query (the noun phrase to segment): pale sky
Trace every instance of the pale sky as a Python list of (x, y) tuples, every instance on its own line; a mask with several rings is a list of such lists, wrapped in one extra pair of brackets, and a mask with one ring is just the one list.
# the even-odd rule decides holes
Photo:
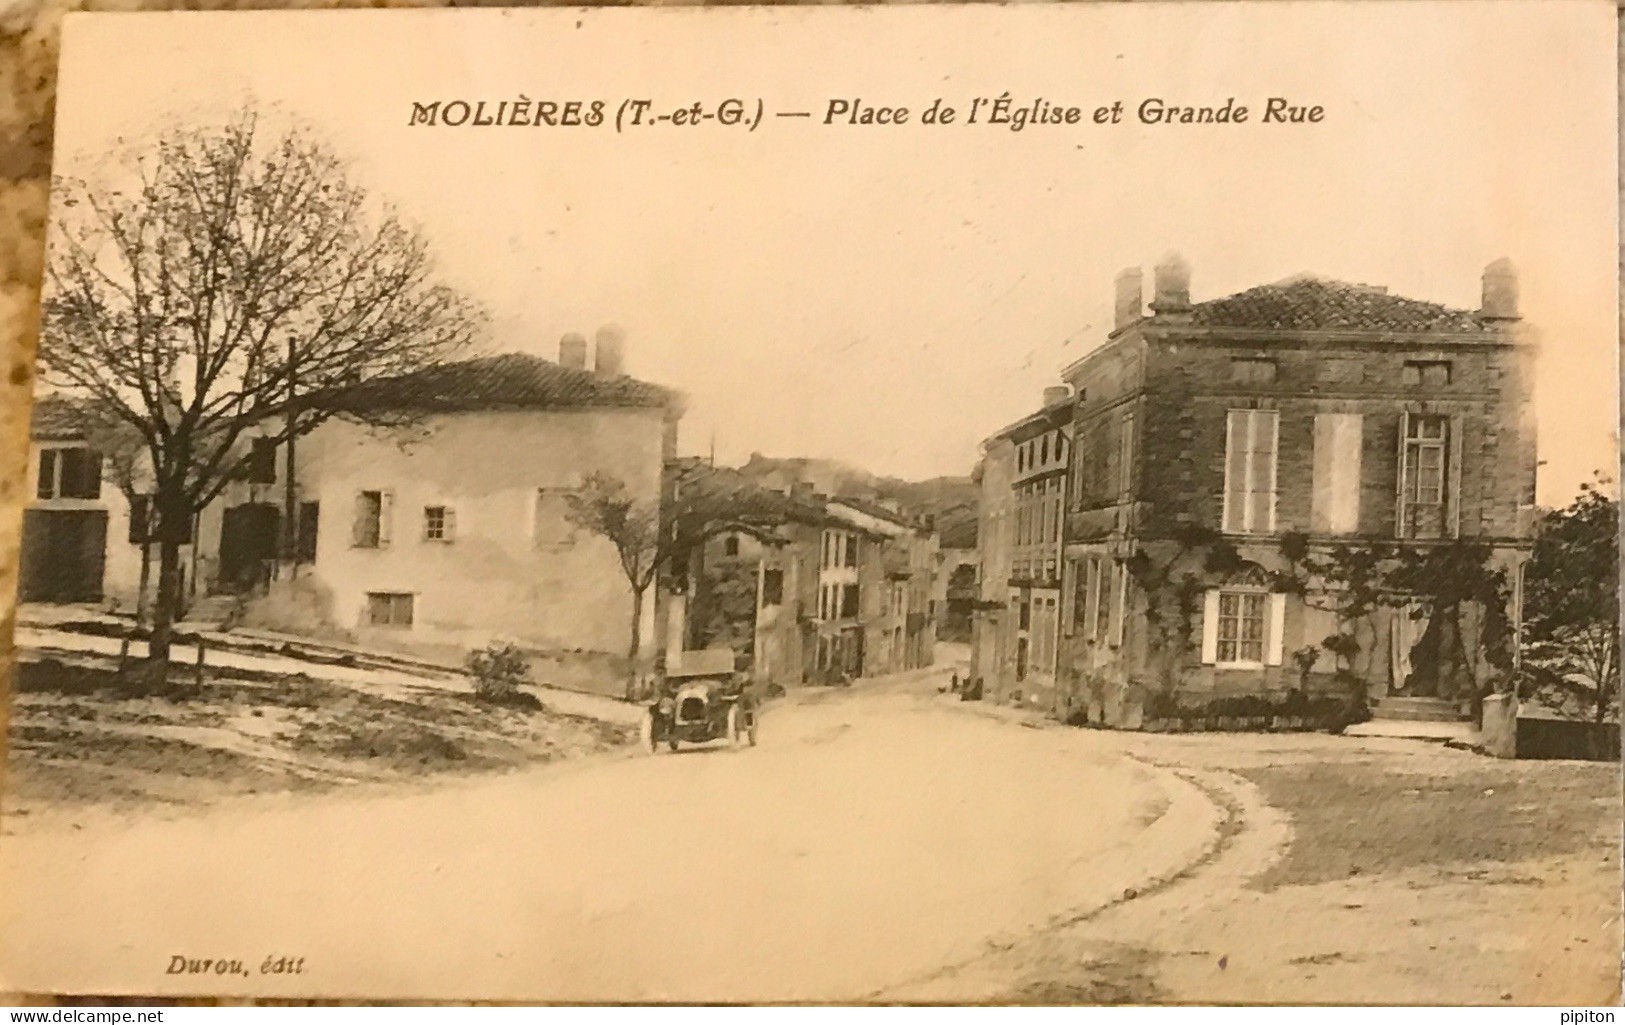
[[(492, 309), (500, 345), (555, 357), (559, 335), (615, 322), (628, 332), (628, 370), (689, 393), (681, 447), (736, 462), (751, 454), (834, 456), (879, 473), (916, 478), (969, 472), (981, 437), (1032, 410), (1060, 368), (1104, 341), (1115, 273), (1179, 250), (1191, 264), (1196, 302), (1307, 272), (1476, 309), (1483, 265), (1505, 255), (1520, 268), (1525, 316), (1544, 337), (1538, 384), (1542, 502), (1563, 503), (1594, 469), (1617, 466), (1616, 21), (1610, 2), (1421, 2), (838, 8), (834, 7), (266, 13), (70, 16), (58, 104), (58, 169), (86, 175), (117, 140), (135, 141), (176, 116), (221, 116), (245, 96), (298, 113), (354, 160), (357, 179), (423, 226), (449, 277)], [(765, 120), (755, 132), (713, 124), (643, 128), (409, 127), (412, 101), (509, 100), (651, 98), (659, 110), (735, 97), (816, 117)], [(1018, 104), (1040, 98), (1084, 108), (1085, 124), (1007, 128), (962, 124), (970, 99), (1009, 91)], [(1149, 96), (1174, 104), (1247, 104), (1247, 125), (1140, 125), (1133, 108)], [(824, 126), (820, 115), (835, 97), (911, 108), (907, 126)], [(1259, 124), (1267, 96), (1326, 107), (1321, 124)], [(923, 127), (918, 114), (937, 96), (960, 109), (960, 125)], [(1093, 109), (1122, 100), (1124, 123), (1093, 125)]]

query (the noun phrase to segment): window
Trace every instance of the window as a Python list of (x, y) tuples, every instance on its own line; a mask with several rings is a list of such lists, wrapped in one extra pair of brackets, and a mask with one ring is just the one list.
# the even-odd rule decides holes
[(1230, 410), (1227, 421), (1225, 480), (1222, 520), (1225, 533), (1272, 533), (1275, 528), (1275, 501), (1278, 416), (1275, 410)]
[(740, 549), (740, 540), (738, 534), (730, 534), (724, 540), (724, 555), (731, 557), (735, 557), (739, 555)]
[(40, 499), (96, 499), (100, 497), (101, 479), (101, 456), (86, 447), (66, 448), (48, 448), (40, 450), (36, 496)]
[(1214, 589), (1206, 593), (1203, 614), (1203, 642), (1202, 661), (1207, 664), (1232, 668), (1255, 668), (1281, 664), (1285, 595), (1267, 592), (1260, 587)]
[(1263, 663), (1264, 651), (1264, 614), (1265, 594), (1253, 592), (1220, 592), (1219, 605), (1217, 662), (1221, 664), (1230, 663)]
[(1438, 387), (1447, 386), (1451, 379), (1451, 364), (1447, 361), (1408, 361), (1403, 365), (1401, 380), (1403, 385), (1409, 387)]
[(538, 489), (533, 514), (533, 546), (540, 549), (555, 549), (568, 547), (574, 543), (577, 535), (577, 529), (571, 519), (570, 497), (574, 494), (572, 489), (565, 487), (544, 487)]
[(1312, 532), (1326, 534), (1347, 534), (1357, 532), (1359, 523), (1362, 451), (1362, 415), (1357, 413), (1320, 413), (1315, 416), (1312, 474), (1311, 526)]
[(782, 570), (771, 569), (764, 571), (762, 579), (762, 606), (769, 607), (781, 605), (783, 600), (783, 584), (784, 576)]
[(1018, 608), (1018, 630), (1029, 630), (1031, 625), (1031, 606), (1029, 602), (1024, 601), (1019, 603)]
[(859, 617), (859, 588), (857, 584), (846, 584), (840, 588), (840, 608), (839, 612), (840, 618), (847, 619)]
[[(136, 495), (131, 500), (128, 538), (131, 544), (145, 544), (154, 543), (160, 540), (160, 526), (155, 510), (154, 495)], [(182, 544), (191, 544), (193, 540), (192, 531), (192, 517), (184, 517), (182, 526), (181, 537), (177, 540)]]
[(1040, 463), (1047, 463), (1050, 458), (1050, 436), (1046, 434), (1042, 437), (1041, 446)]
[(424, 541), (448, 543), (455, 539), (455, 512), (451, 507), (440, 505), (424, 507), (423, 536)]
[(385, 548), (390, 542), (390, 514), (393, 496), (389, 491), (370, 490), (359, 492), (356, 497), (352, 536), (352, 546), (364, 548)]
[(412, 626), (414, 614), (414, 595), (410, 593), (397, 593), (371, 592), (368, 595), (368, 624), (374, 626), (403, 628)]
[(1277, 379), (1277, 365), (1274, 360), (1254, 358), (1237, 358), (1231, 360), (1230, 368), (1232, 382), (1247, 384), (1271, 384)]
[(858, 564), (859, 538), (855, 535), (847, 535), (845, 539), (845, 560), (843, 565), (848, 568), (855, 568)]
[(1406, 413), (1401, 415), (1402, 449), (1400, 457), (1400, 490), (1398, 514), (1398, 536), (1417, 539), (1440, 538), (1446, 535), (1448, 506), (1452, 497), (1454, 468), (1447, 455), (1459, 438), (1452, 441), (1448, 417), (1433, 415), (1415, 415)]
[(273, 484), (277, 478), (277, 444), (275, 438), (257, 437), (252, 439), (246, 473), (248, 482), (256, 484)]

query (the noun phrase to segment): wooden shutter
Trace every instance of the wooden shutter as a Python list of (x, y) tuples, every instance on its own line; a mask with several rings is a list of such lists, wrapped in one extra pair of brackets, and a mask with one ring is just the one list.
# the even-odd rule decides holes
[(1237, 442), (1237, 424), (1239, 416), (1246, 416), (1243, 411), (1231, 410), (1227, 412), (1226, 425), (1226, 436), (1223, 454), (1223, 474), (1221, 528), (1224, 532), (1236, 532), (1235, 511), (1232, 495), (1234, 486), (1233, 471)]
[(1408, 411), (1402, 411), (1399, 418), (1396, 463), (1396, 494), (1394, 534), (1397, 538), (1406, 536), (1405, 524), (1407, 508), (1406, 503), (1406, 471), (1407, 441), (1409, 437), (1410, 415)]
[(371, 507), (367, 497), (367, 492), (356, 492), (353, 504), (352, 527), (352, 545), (359, 547), (367, 545), (369, 540), (367, 528), (367, 524), (371, 514)]
[(1263, 477), (1255, 463), (1262, 453), (1268, 452), (1268, 472), (1266, 481), (1261, 481), (1267, 488), (1267, 496), (1261, 522), (1250, 523), (1251, 530), (1272, 533), (1276, 530), (1276, 501), (1278, 478), (1278, 450), (1279, 416), (1275, 410), (1256, 410), (1252, 412), (1254, 437), (1267, 439), (1267, 448), (1257, 439), (1253, 445), (1251, 475)]
[(392, 516), (394, 497), (392, 491), (386, 490), (380, 492), (378, 527), (378, 547), (386, 547), (390, 544), (392, 536)]
[(1281, 665), (1283, 660), (1284, 634), (1284, 618), (1286, 595), (1282, 593), (1273, 593), (1268, 595), (1264, 659), (1266, 665), (1275, 666)]
[(1202, 627), (1202, 644), (1201, 657), (1204, 664), (1213, 665), (1217, 660), (1217, 647), (1218, 641), (1220, 592), (1216, 588), (1205, 592), (1204, 597)]
[(1126, 566), (1120, 565), (1117, 570), (1118, 578), (1116, 604), (1117, 613), (1114, 621), (1113, 644), (1119, 647), (1123, 646), (1126, 636), (1126, 624), (1128, 617), (1129, 576)]
[(1458, 414), (1451, 417), (1448, 424), (1448, 464), (1446, 468), (1447, 492), (1445, 496), (1448, 536), (1461, 537), (1461, 515), (1462, 477), (1461, 468), (1463, 452), (1464, 417)]

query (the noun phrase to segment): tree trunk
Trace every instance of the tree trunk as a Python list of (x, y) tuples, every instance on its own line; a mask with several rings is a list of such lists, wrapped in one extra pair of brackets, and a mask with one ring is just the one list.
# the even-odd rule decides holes
[(634, 589), (630, 636), (627, 658), (626, 700), (630, 702), (638, 700), (638, 658), (640, 650), (643, 590)]
[(166, 684), (174, 623), (179, 615), (182, 599), (180, 549), (191, 511), (183, 497), (163, 494), (161, 490), (154, 503), (158, 521), (159, 575), (148, 653), (150, 685), (160, 688)]
[(150, 608), (149, 594), (151, 570), (151, 545), (149, 540), (143, 538), (141, 545), (141, 558), (138, 582), (137, 602), (135, 615), (137, 624), (142, 625), (146, 623)]

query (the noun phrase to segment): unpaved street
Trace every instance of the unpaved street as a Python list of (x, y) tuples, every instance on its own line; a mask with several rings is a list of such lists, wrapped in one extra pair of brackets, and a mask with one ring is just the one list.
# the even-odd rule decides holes
[[(1158, 736), (1075, 729), (937, 693), (947, 668), (794, 696), (767, 709), (759, 748), (611, 754), (500, 776), (454, 778), (435, 784), (240, 798), (217, 807), (120, 817), (88, 806), (6, 821), (0, 877), (27, 882), (4, 893), (4, 984), (23, 991), (581, 1001), (1512, 1003), (1604, 1004), (1617, 1000), (1620, 936), (1617, 766), (1499, 761), (1416, 741), (1317, 734)], [(169, 974), (175, 956), (241, 962), (243, 974)], [(273, 958), (292, 958), (300, 974), (262, 974)]]
[[(768, 709), (760, 747), (604, 758), (410, 792), (358, 790), (340, 796), (253, 797), (189, 818), (27, 824), (0, 844), (0, 876), (29, 883), (10, 891), (3, 939), (10, 986), (24, 990), (81, 990), (92, 975), (102, 990), (152, 994), (206, 991), (241, 994), (579, 1000), (847, 1000), (865, 998), (969, 960), (1051, 921), (1111, 902), (1201, 857), (1216, 841), (1221, 810), (1179, 777), (1099, 746), (1083, 731), (1033, 729), (961, 710), (935, 693), (946, 670), (853, 690), (810, 693)], [(194, 976), (167, 973), (173, 956), (241, 961), (244, 974)], [(267, 956), (304, 958), (300, 976), (260, 974)]]

